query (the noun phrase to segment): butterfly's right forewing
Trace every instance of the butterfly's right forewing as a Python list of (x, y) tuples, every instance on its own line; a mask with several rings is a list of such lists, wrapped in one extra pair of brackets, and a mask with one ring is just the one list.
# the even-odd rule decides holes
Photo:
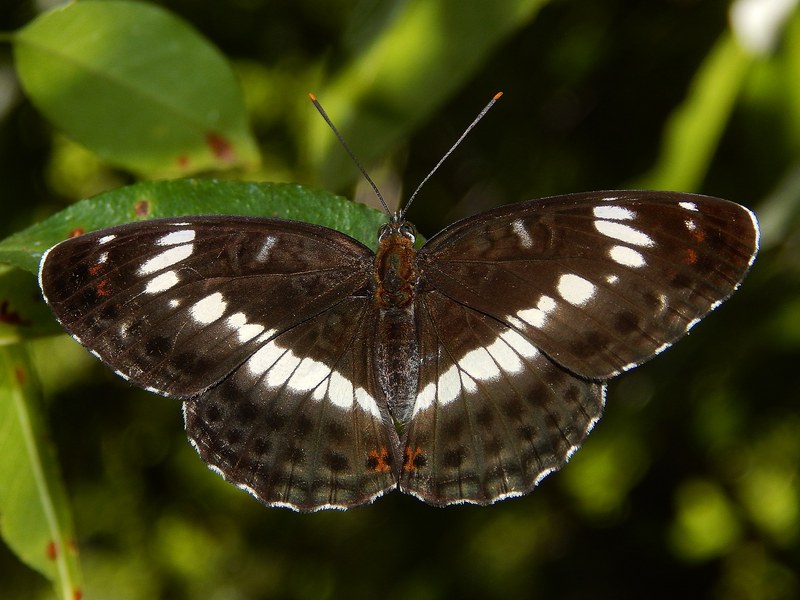
[(53, 247), (43, 259), (40, 274), (41, 286), (47, 300), (63, 327), (119, 374), (141, 386), (166, 395), (185, 397), (196, 395), (223, 378), (271, 338), (339, 302), (369, 284), (373, 253), (357, 242), (332, 230), (302, 223), (242, 217), (187, 217), (130, 224), (81, 235)]

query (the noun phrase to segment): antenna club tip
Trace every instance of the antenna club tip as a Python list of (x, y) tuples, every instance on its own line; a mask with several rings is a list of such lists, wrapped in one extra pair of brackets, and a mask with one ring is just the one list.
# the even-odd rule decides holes
[(502, 95), (503, 97), (503, 93), (501, 90), (494, 95), (493, 100), (498, 100)]
[(308, 95), (311, 101), (313, 102), (317, 100), (315, 95), (311, 92), (308, 92)]

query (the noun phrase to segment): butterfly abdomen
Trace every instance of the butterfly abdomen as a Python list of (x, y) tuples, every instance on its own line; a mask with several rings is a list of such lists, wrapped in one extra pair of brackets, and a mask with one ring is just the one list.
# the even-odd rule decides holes
[(380, 246), (375, 259), (375, 275), (376, 285), (373, 300), (378, 309), (377, 314), (375, 357), (380, 389), (385, 397), (396, 427), (401, 431), (408, 422), (417, 388), (419, 368), (419, 354), (413, 301), (418, 278), (418, 273), (415, 266), (415, 251), (413, 247), (413, 238), (402, 225), (390, 223), (380, 239)]

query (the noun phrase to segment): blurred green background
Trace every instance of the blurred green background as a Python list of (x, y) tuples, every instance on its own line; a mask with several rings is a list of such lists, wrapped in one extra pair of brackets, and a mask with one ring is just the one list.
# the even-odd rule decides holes
[[(453, 220), (505, 203), (552, 194), (632, 186), (696, 191), (730, 199), (756, 209), (764, 227), (764, 248), (740, 292), (664, 356), (611, 382), (606, 414), (571, 462), (528, 496), (489, 507), (432, 508), (397, 493), (349, 513), (298, 514), (264, 507), (207, 470), (185, 439), (179, 403), (130, 388), (65, 336), (31, 344), (43, 379), (49, 427), (74, 513), (87, 599), (414, 598), (800, 598), (800, 388), (797, 375), (800, 353), (800, 160), (800, 18), (796, 10), (776, 32), (771, 47), (758, 47), (746, 30), (730, 27), (731, 2), (714, 0), (468, 1), (177, 0), (159, 3), (192, 24), (227, 56), (239, 77), (263, 158), (260, 169), (224, 175), (234, 178), (308, 183), (372, 202), (356, 172), (306, 98), (314, 91), (388, 197), (396, 200), (411, 192), (490, 97), (501, 89), (505, 96), (427, 186), (409, 216), (428, 237)], [(110, 168), (54, 130), (25, 97), (15, 79), (10, 48), (0, 47), (0, 235), (5, 236), (81, 198), (134, 181), (131, 175)], [(0, 598), (50, 598), (50, 584), (0, 544)], [(28, 23), (46, 3), (5, 0), (0, 6), (0, 30), (12, 31)]]

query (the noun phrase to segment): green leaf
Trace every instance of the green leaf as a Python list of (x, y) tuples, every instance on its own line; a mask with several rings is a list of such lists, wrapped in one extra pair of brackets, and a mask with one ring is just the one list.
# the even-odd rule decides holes
[(70, 510), (51, 448), (44, 443), (46, 437), (40, 412), (41, 399), (28, 356), (23, 345), (0, 346), (0, 499), (1, 531), (4, 540), (20, 559), (53, 582), (61, 599), (72, 600), (81, 596), (80, 573)]
[(257, 163), (259, 154), (249, 130), (240, 88), (225, 58), (208, 42), (184, 22), (160, 8), (145, 3), (89, 0), (62, 6), (43, 14), (13, 36), (16, 66), (24, 88), (41, 111), (70, 136), (110, 162), (143, 175), (164, 177)]
[[(401, 3), (388, 26), (375, 37), (373, 43), (362, 51), (347, 68), (318, 93), (318, 97), (350, 145), (365, 162), (384, 155), (404, 135), (411, 131), (447, 100), (484, 62), (492, 49), (532, 19), (548, 0), (502, 0), (491, 2), (472, 2), (467, 6), (456, 0), (433, 2), (426, 0), (413, 0)], [(314, 118), (309, 123), (307, 140), (311, 162), (320, 173), (326, 187), (337, 187), (353, 173), (352, 167), (345, 165), (349, 159), (322, 119)], [(483, 102), (502, 89), (487, 89)]]
[(371, 247), (376, 248), (378, 227), (387, 220), (386, 214), (324, 191), (293, 184), (253, 183), (229, 181), (183, 179), (158, 182), (145, 182), (111, 191), (77, 203), (39, 223), (0, 242), (0, 261), (4, 261), (34, 273), (38, 272), (38, 265), (43, 252), (56, 243), (72, 235), (133, 221), (162, 217), (202, 214), (230, 214), (277, 217), (314, 223), (342, 231)]

